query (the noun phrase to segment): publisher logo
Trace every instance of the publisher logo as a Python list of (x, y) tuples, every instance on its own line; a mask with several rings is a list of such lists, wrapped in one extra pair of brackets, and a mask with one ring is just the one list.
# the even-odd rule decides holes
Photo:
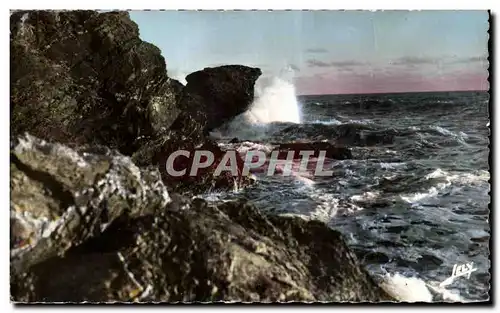
[(468, 262), (470, 263), (462, 264), (454, 264), (451, 276), (441, 283), (439, 286), (442, 287), (449, 285), (457, 278), (462, 276), (466, 276), (468, 280), (469, 278), (470, 280), (471, 273), (478, 270), (476, 269), (478, 268), (474, 268), (474, 262)]

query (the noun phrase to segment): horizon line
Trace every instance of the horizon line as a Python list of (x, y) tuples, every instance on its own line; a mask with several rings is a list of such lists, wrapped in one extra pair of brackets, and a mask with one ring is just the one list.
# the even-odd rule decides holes
[(311, 96), (334, 96), (339, 95), (337, 96), (346, 95), (369, 95), (392, 94), (398, 94), (421, 93), (448, 93), (455, 92), (453, 93), (460, 92), (485, 92), (489, 93), (491, 89), (472, 89), (470, 90), (452, 90), (430, 91), (403, 91), (385, 92), (355, 93), (334, 93), (312, 94), (299, 94), (295, 95), (298, 97)]

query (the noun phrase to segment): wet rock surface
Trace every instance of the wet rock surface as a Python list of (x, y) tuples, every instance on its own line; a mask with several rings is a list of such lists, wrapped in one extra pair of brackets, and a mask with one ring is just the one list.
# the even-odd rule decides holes
[(13, 172), (11, 211), (12, 219), (31, 228), (32, 237), (28, 243), (11, 249), (11, 288), (13, 301), (71, 302), (92, 301), (186, 301), (378, 301), (390, 299), (373, 281), (363, 269), (338, 232), (329, 228), (323, 223), (287, 217), (268, 216), (260, 212), (250, 203), (244, 200), (213, 206), (200, 199), (192, 199), (176, 194), (169, 194), (155, 170), (139, 169), (126, 157), (110, 151), (99, 154), (77, 151), (58, 144), (51, 144), (31, 136), (21, 137), (12, 150)]
[[(183, 96), (180, 102), (181, 107), (203, 126), (203, 130), (207, 132), (222, 125), (238, 115), (246, 111), (250, 106), (254, 98), (254, 86), (256, 81), (262, 73), (260, 69), (239, 65), (226, 65), (212, 68), (208, 68), (189, 74), (186, 78), (187, 84), (183, 91)], [(200, 116), (193, 114), (195, 112), (203, 112), (204, 114)]]
[(179, 114), (177, 103), (182, 87), (180, 83), (168, 77), (164, 60), (158, 47), (140, 40), (138, 26), (130, 20), (127, 12), (98, 13), (94, 11), (19, 11), (10, 16), (11, 36), (11, 87), (12, 131), (15, 136), (27, 131), (39, 137), (64, 143), (90, 144), (103, 144), (127, 154), (133, 152), (135, 139), (139, 136), (153, 136), (162, 128), (168, 128)]
[[(43, 139), (76, 147), (80, 145), (104, 145), (127, 155), (133, 155), (138, 165), (157, 164), (157, 155), (165, 152), (164, 146), (181, 150), (187, 143), (196, 145), (204, 143), (208, 130), (221, 124), (247, 109), (253, 99), (254, 83), (261, 73), (260, 69), (237, 65), (231, 65), (205, 69), (188, 75), (186, 88), (177, 81), (168, 77), (164, 58), (157, 47), (140, 39), (138, 27), (129, 17), (127, 12), (98, 13), (93, 11), (22, 11), (11, 14), (11, 120), (13, 136), (21, 135), (26, 131)], [(232, 182), (227, 181), (226, 188), (233, 189)], [(204, 188), (205, 192), (211, 188), (210, 184)]]

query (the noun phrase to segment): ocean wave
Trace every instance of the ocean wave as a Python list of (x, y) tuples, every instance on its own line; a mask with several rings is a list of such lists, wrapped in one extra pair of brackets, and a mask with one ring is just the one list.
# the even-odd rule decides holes
[(296, 97), (295, 88), (291, 80), (286, 77), (282, 76), (280, 77), (273, 77), (270, 82), (266, 82), (264, 78), (257, 80), (255, 88), (255, 99), (250, 108), (244, 115), (252, 124), (260, 123), (285, 122), (300, 123), (301, 120), (300, 107)]
[(382, 281), (380, 284), (381, 288), (385, 290), (386, 292), (399, 301), (412, 302), (433, 302), (433, 297), (426, 284), (423, 280), (416, 277), (406, 277), (398, 273), (392, 274), (387, 273), (387, 274), (383, 276)]
[(398, 168), (402, 168), (406, 167), (407, 164), (404, 162), (395, 162), (389, 163), (381, 162), (379, 164), (382, 169), (390, 170)]
[(430, 129), (442, 135), (448, 136), (453, 138), (460, 142), (461, 143), (466, 144), (466, 140), (470, 137), (467, 134), (461, 131), (457, 133), (449, 130), (443, 127), (438, 126), (436, 125), (432, 125), (434, 126), (430, 126)]
[(439, 189), (443, 189), (448, 185), (442, 185), (442, 188), (431, 187), (427, 192), (419, 193), (414, 193), (406, 196), (402, 195), (400, 197), (402, 200), (408, 203), (414, 204), (422, 200), (432, 197), (436, 197), (439, 193)]
[(350, 199), (352, 201), (356, 202), (360, 202), (371, 201), (376, 199), (380, 196), (380, 192), (376, 191), (374, 192), (364, 192), (363, 194), (351, 196)]
[(273, 150), (273, 145), (269, 144), (256, 143), (251, 141), (245, 141), (237, 144), (233, 144), (233, 148), (235, 148), (238, 153), (243, 154), (247, 153), (249, 151), (257, 150), (261, 151), (265, 153), (271, 153)]
[(451, 183), (456, 182), (463, 184), (476, 184), (486, 182), (490, 179), (490, 174), (488, 171), (482, 170), (467, 173), (453, 174), (447, 171), (443, 170), (439, 168), (425, 176), (425, 179), (433, 179), (442, 178)]
[(311, 124), (315, 124), (332, 125), (339, 125), (343, 123), (337, 120), (332, 118), (333, 119), (327, 120), (314, 120), (307, 123)]
[(352, 119), (345, 122), (347, 124), (360, 124), (362, 125), (373, 124), (373, 121), (370, 119)]
[(488, 181), (490, 177), (489, 172), (482, 170), (470, 173), (452, 174), (439, 168), (424, 176), (424, 179), (428, 180), (435, 179), (440, 179), (443, 181), (436, 184), (437, 185), (430, 188), (425, 192), (421, 192), (399, 196), (403, 201), (414, 204), (428, 198), (436, 197), (440, 192), (453, 184), (455, 185), (457, 184), (462, 186), (465, 185), (478, 185)]

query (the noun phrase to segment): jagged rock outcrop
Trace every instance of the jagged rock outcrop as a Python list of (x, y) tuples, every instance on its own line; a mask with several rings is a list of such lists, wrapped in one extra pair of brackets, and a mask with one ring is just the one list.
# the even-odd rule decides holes
[(117, 154), (106, 148), (95, 149), (98, 154), (89, 153), (92, 149), (77, 151), (56, 143), (52, 144), (26, 134), (11, 151), (11, 218), (14, 225), (11, 246), (22, 244), (32, 244), (34, 249), (21, 248), (12, 250), (12, 264), (15, 272), (23, 272), (30, 266), (56, 255), (62, 254), (68, 249), (103, 231), (116, 218), (126, 216), (141, 216), (147, 213), (155, 213), (159, 207), (163, 208), (170, 200), (165, 187), (162, 183), (158, 172), (138, 169), (127, 157)]
[[(20, 11), (12, 14), (10, 19), (11, 35), (11, 124), (13, 137), (27, 131), (38, 137), (76, 147), (83, 145), (103, 145), (130, 156), (141, 166), (158, 165), (159, 157), (167, 151), (173, 151), (203, 144), (207, 130), (216, 126), (244, 111), (252, 103), (254, 83), (261, 73), (260, 69), (236, 65), (205, 69), (191, 74), (187, 78), (188, 84), (185, 88), (178, 82), (168, 77), (164, 58), (157, 47), (140, 39), (138, 27), (130, 18), (127, 12), (63, 11)], [(210, 190), (215, 183), (222, 188), (231, 189), (235, 186), (232, 179), (212, 181), (211, 177), (200, 177), (196, 190)]]
[(11, 252), (11, 290), (13, 300), (22, 302), (141, 301), (202, 301), (375, 301), (390, 300), (389, 296), (377, 286), (364, 270), (339, 233), (322, 223), (288, 217), (266, 216), (246, 201), (230, 202), (215, 206), (200, 199), (191, 199), (167, 192), (156, 170), (139, 169), (128, 158), (104, 148), (74, 150), (62, 145), (48, 143), (31, 136), (24, 136), (14, 144), (11, 153), (11, 220), (16, 226), (11, 229), (15, 238)]
[(141, 136), (153, 136), (170, 126), (180, 113), (177, 104), (183, 85), (167, 76), (165, 61), (157, 47), (140, 39), (138, 26), (130, 19), (127, 12), (115, 12), (99, 13), (95, 11), (18, 11), (10, 16), (11, 94), (11, 125), (13, 134), (17, 135), (27, 131), (39, 137), (64, 143), (81, 144), (100, 144), (115, 148), (126, 154), (134, 153), (136, 139)]
[[(256, 81), (262, 73), (260, 69), (239, 65), (225, 65), (212, 68), (208, 68), (189, 74), (186, 78), (187, 84), (183, 91), (182, 98), (179, 105), (183, 110), (183, 114), (180, 115), (172, 127), (175, 129), (183, 129), (187, 128), (191, 130), (197, 129), (207, 134), (207, 132), (222, 125), (236, 116), (246, 111), (254, 100), (254, 86)], [(193, 125), (193, 120), (197, 123)]]

